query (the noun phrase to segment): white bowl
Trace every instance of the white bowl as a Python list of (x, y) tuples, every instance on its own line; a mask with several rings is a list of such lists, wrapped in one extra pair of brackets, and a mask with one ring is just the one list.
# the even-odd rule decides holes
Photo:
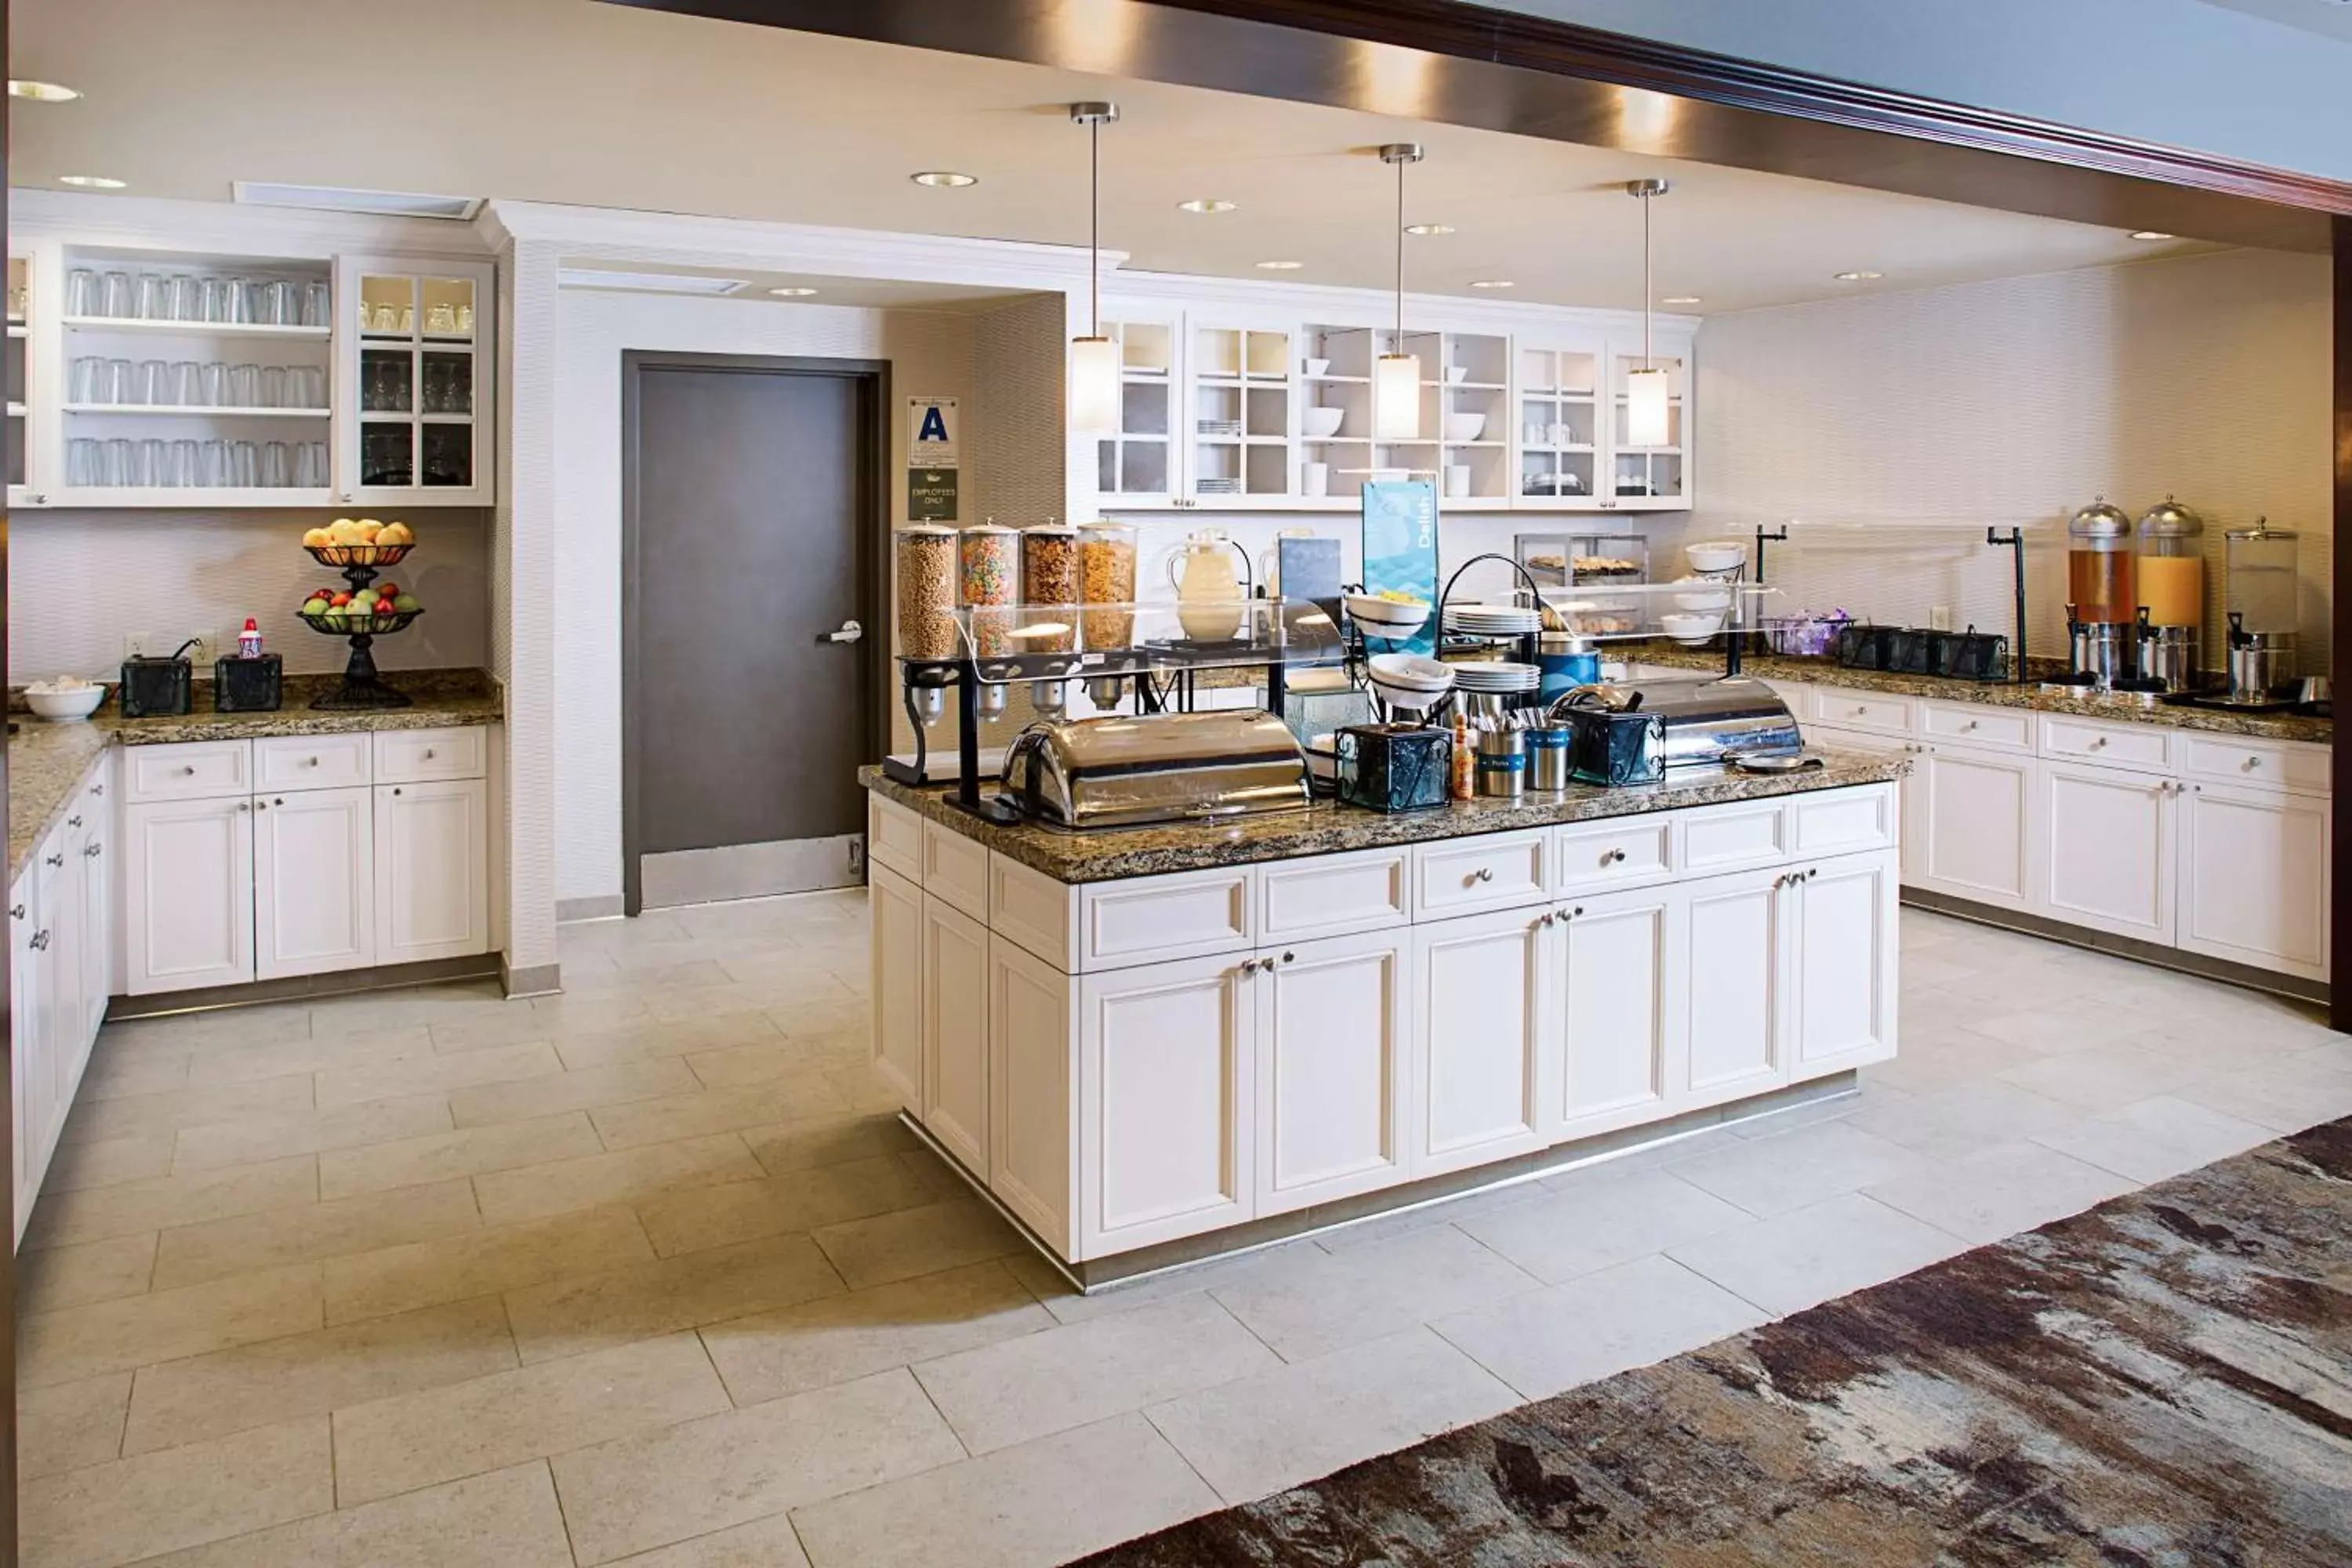
[(1480, 440), (1488, 418), (1484, 413), (1449, 413), (1444, 417), (1444, 440), (1453, 443), (1466, 443)]
[(1346, 416), (1346, 409), (1318, 405), (1302, 410), (1302, 427), (1307, 438), (1316, 439), (1332, 437), (1339, 433)]
[(1687, 646), (1702, 644), (1720, 629), (1723, 618), (1720, 614), (1670, 614), (1660, 616), (1659, 625), (1666, 635)]
[(1382, 627), (1391, 635), (1417, 628), (1427, 621), (1431, 612), (1430, 605), (1401, 603), (1371, 595), (1348, 595), (1343, 596), (1343, 604), (1350, 616), (1364, 626)]
[(1744, 544), (1736, 541), (1702, 541), (1685, 545), (1685, 553), (1690, 566), (1694, 571), (1711, 572), (1734, 570), (1744, 564), (1748, 549)]
[(1679, 608), (1696, 612), (1712, 612), (1720, 616), (1730, 608), (1731, 595), (1728, 587), (1709, 587), (1709, 579), (1696, 577), (1677, 579), (1676, 586), (1689, 589), (1675, 595), (1675, 602)]
[(1468, 374), (1468, 366), (1456, 365), (1444, 367), (1444, 379), (1447, 384), (1455, 384), (1465, 381)]
[(1369, 661), (1370, 674), (1377, 685), (1440, 695), (1455, 685), (1454, 668), (1440, 661), (1419, 655), (1396, 653), (1377, 655)]
[(1304, 361), (1304, 374), (1310, 378), (1319, 378), (1328, 374), (1332, 361), (1328, 358), (1308, 358)]
[(1392, 687), (1375, 679), (1371, 683), (1372, 691), (1391, 709), (1402, 713), (1423, 714), (1444, 702), (1450, 693), (1426, 691), (1414, 689)]
[(61, 722), (85, 720), (101, 705), (107, 695), (107, 688), (101, 683), (93, 683), (89, 686), (64, 691), (45, 692), (27, 689), (25, 695), (27, 705), (37, 716), (46, 721)]

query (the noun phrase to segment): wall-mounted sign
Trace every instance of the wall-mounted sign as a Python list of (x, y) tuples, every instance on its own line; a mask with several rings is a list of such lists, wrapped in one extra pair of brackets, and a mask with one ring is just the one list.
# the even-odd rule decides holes
[(959, 467), (958, 435), (958, 398), (914, 397), (909, 399), (910, 418), (908, 459), (909, 469), (953, 469)]
[(907, 520), (911, 522), (953, 522), (958, 521), (958, 471), (952, 468), (941, 469), (910, 468), (908, 472), (908, 495)]

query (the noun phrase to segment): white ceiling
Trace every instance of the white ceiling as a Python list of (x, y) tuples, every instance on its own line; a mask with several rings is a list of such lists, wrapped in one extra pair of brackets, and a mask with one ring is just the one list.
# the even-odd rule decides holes
[[(1124, 119), (1103, 132), (1105, 246), (1130, 252), (1130, 268), (1383, 288), (1392, 280), (1393, 174), (1370, 151), (1385, 141), (1422, 141), (1430, 156), (1408, 174), (1407, 221), (1451, 223), (1458, 233), (1408, 242), (1408, 285), (1418, 292), (1465, 292), (1475, 279), (1511, 279), (1510, 300), (1621, 307), (1639, 304), (1640, 215), (1622, 182), (1658, 174), (1676, 187), (1656, 208), (1659, 296), (1699, 294), (1701, 313), (2140, 258), (2181, 247), (2137, 243), (2113, 230), (1786, 178), (1417, 121), (1414, 57), (1376, 50), (1398, 118), (652, 13), (583, 0), (405, 0), (398, 7), (327, 0), (17, 0), (11, 17), (12, 73), (71, 84), (88, 96), (64, 106), (11, 101), (10, 181), (42, 186), (68, 173), (116, 176), (141, 195), (225, 200), (236, 179), (486, 196), (1082, 245), (1086, 238), (1086, 134), (1066, 121), (1070, 100), (1115, 99)], [(930, 167), (980, 175), (969, 190), (925, 190), (906, 176)], [(1237, 201), (1230, 215), (1192, 216), (1175, 205), (1195, 195)], [(1885, 273), (1876, 284), (1840, 285), (1831, 275), (1853, 268)], [(1671, 119), (1672, 100), (1643, 100), (1627, 110)], [(1255, 269), (1264, 258), (1307, 263), (1281, 275)], [(1112, 59), (1120, 41), (1087, 36)]]

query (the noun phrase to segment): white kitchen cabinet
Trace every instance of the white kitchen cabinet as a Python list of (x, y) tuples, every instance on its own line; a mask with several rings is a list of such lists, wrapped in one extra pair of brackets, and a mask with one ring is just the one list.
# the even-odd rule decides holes
[(2326, 797), (2193, 783), (2179, 793), (2178, 943), (2184, 950), (2318, 980), (2327, 979), (2332, 910), (2330, 801)]
[(1262, 1217), (1394, 1184), (1406, 1177), (1407, 1099), (1410, 1082), (1412, 942), (1408, 932), (1400, 930), (1260, 949), (1255, 978), (1257, 1144), (1255, 1212)]
[(2035, 893), (2037, 781), (2042, 764), (2031, 756), (1935, 744), (1916, 746), (1913, 772), (1906, 782), (1906, 828), (1913, 828), (1906, 874), (1912, 884), (1932, 891), (2021, 910), (2032, 908)]
[(251, 800), (242, 796), (134, 804), (124, 807), (125, 993), (133, 995), (241, 984), (255, 979)]
[(922, 1109), (922, 1016), (927, 990), (922, 971), (922, 894), (919, 888), (876, 861), (868, 860), (868, 900), (871, 925), (871, 1064), (897, 1089), (903, 1108), (919, 1116)]
[(1545, 1126), (1547, 1142), (1559, 1142), (1662, 1118), (1686, 1091), (1690, 964), (1677, 928), (1684, 915), (1681, 889), (1665, 888), (1590, 897), (1559, 906), (1556, 921), (1562, 1071)]
[(1612, 500), (1605, 452), (1608, 431), (1602, 411), (1609, 351), (1606, 331), (1593, 327), (1523, 332), (1515, 339), (1517, 370), (1515, 444), (1518, 463), (1514, 506), (1550, 511), (1591, 511)]
[(374, 963), (390, 964), (488, 952), (488, 782), (478, 779), (373, 785)]
[(1216, 1229), (1250, 1219), (1255, 1214), (1256, 960), (1248, 954), (1212, 956), (1087, 975), (1080, 982), (1079, 1081), (1075, 1096), (1081, 1173), (1080, 1257), (1094, 1257)]
[(115, 905), (115, 811), (108, 795), (111, 758), (103, 759), (82, 792), (81, 813), (86, 820), (78, 854), (72, 858), (79, 866), (84, 937), (81, 946), (81, 981), (82, 1017), (79, 1037), (93, 1042), (103, 1022), (109, 999), (114, 993)]
[[(1652, 331), (1648, 358), (1640, 327), (1619, 328), (1610, 332), (1610, 414), (1606, 423), (1607, 459), (1601, 506), (1605, 510), (1689, 510), (1691, 503), (1690, 434), (1695, 425), (1690, 331), (1681, 330)], [(1644, 366), (1664, 370), (1668, 376), (1669, 398), (1667, 441), (1654, 446), (1635, 446), (1629, 437), (1628, 376)]]
[(1899, 872), (1895, 855), (1884, 852), (1837, 858), (1804, 867), (1801, 881), (1793, 871), (1781, 894), (1790, 906), (1790, 1078), (1799, 1081), (1891, 1058), (1896, 1051)]
[(20, 1238), (80, 1083), (106, 1005), (112, 940), (104, 848), (111, 837), (102, 806), (110, 764), (103, 759), (68, 801), (63, 818), (37, 847), (11, 889), (9, 919), (11, 1003), (9, 1050), (14, 1143), (13, 1191), (16, 1234)]
[(1686, 1105), (1713, 1105), (1767, 1090), (1789, 1082), (1790, 1066), (1784, 1037), (1788, 1025), (1790, 970), (1786, 870), (1758, 870), (1690, 883), (1685, 890), (1683, 950), (1689, 966)]
[(254, 959), (256, 978), (265, 980), (372, 965), (375, 959), (375, 860), (373, 837), (374, 791), (363, 784), (352, 787), (299, 791), (274, 796), (257, 796), (253, 803)]
[(2039, 912), (2074, 924), (2158, 943), (2172, 943), (2176, 919), (2176, 782), (2158, 775), (2053, 760), (2040, 764), (2041, 809), (2034, 814), (2041, 837)]
[(1424, 1177), (1543, 1148), (1549, 1096), (1544, 1069), (1557, 1058), (1549, 1044), (1557, 1037), (1549, 910), (1526, 908), (1440, 921), (1413, 928), (1412, 981), (1415, 1022), (1412, 1133), (1408, 1152), (1412, 1174)]
[(1075, 1240), (1074, 1149), (1068, 1115), (1076, 1065), (1070, 1028), (1076, 1008), (1076, 980), (1008, 938), (989, 932), (986, 1032), (988, 1110), (985, 1176), (989, 1190), (1046, 1242), (1066, 1254)]
[(1115, 306), (1116, 320), (1102, 321), (1099, 331), (1118, 346), (1121, 368), (1121, 413), (1118, 431), (1089, 443), (1095, 453), (1096, 488), (1103, 506), (1119, 508), (1166, 508), (1184, 499), (1184, 447), (1178, 439), (1181, 412), (1181, 353), (1185, 323), (1181, 310)]
[(35, 868), (25, 868), (11, 895), (9, 930), (11, 1027), (10, 1053), (14, 1163), (13, 1178), (15, 1236), (21, 1240), (45, 1169), (46, 1156), (38, 1131), (52, 1120), (52, 1077), (46, 1069), (50, 1014), (47, 999), (45, 955), (51, 941), (44, 929)]
[(923, 897), (921, 952), (926, 981), (921, 1025), (923, 1124), (969, 1169), (980, 1173), (988, 1170), (989, 936), (985, 924), (926, 891)]
[(335, 261), (334, 491), (336, 502), (362, 508), (395, 508), (423, 504), (487, 506), (495, 500), (492, 384), (497, 345), (495, 268), (489, 264), (344, 255)]

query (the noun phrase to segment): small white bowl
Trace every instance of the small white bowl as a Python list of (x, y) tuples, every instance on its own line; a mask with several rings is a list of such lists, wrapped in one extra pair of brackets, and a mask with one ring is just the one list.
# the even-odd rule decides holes
[(1466, 380), (1468, 373), (1468, 366), (1454, 365), (1444, 367), (1444, 379), (1447, 384), (1457, 384)]
[(1747, 551), (1745, 544), (1736, 541), (1702, 541), (1685, 545), (1685, 556), (1692, 569), (1700, 572), (1716, 572), (1734, 570), (1745, 563)]
[(1304, 361), (1304, 373), (1307, 378), (1319, 378), (1328, 374), (1332, 362), (1328, 358), (1308, 358)]
[(1343, 596), (1343, 603), (1349, 616), (1364, 626), (1381, 627), (1386, 635), (1398, 635), (1418, 627), (1426, 622), (1431, 613), (1430, 605), (1401, 603), (1371, 595), (1348, 595)]
[(1346, 416), (1346, 409), (1318, 405), (1303, 409), (1301, 416), (1303, 431), (1309, 440), (1337, 437)]
[(1677, 580), (1677, 587), (1686, 586), (1690, 590), (1675, 594), (1675, 603), (1681, 609), (1696, 612), (1710, 612), (1720, 615), (1727, 611), (1732, 601), (1728, 587), (1709, 587), (1710, 579), (1689, 577)]
[(1442, 695), (1455, 684), (1455, 673), (1453, 668), (1440, 661), (1419, 655), (1394, 653), (1376, 655), (1369, 662), (1370, 674), (1376, 684), (1399, 689)]
[(1660, 616), (1659, 625), (1667, 636), (1686, 646), (1702, 645), (1721, 627), (1723, 618), (1720, 614), (1670, 614)]
[(94, 683), (89, 686), (64, 691), (44, 692), (27, 689), (25, 695), (27, 705), (35, 715), (47, 721), (65, 722), (87, 720), (105, 700), (108, 689), (101, 683)]
[(1487, 417), (1484, 413), (1451, 413), (1444, 416), (1444, 439), (1451, 443), (1466, 443), (1479, 440), (1485, 429)]

